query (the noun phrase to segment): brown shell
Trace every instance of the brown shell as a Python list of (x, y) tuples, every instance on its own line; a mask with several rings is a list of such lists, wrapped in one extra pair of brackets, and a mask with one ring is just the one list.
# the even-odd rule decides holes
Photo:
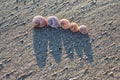
[(79, 31), (78, 26), (78, 24), (74, 22), (70, 24), (70, 30), (73, 32), (78, 32)]
[(65, 19), (61, 19), (60, 22), (60, 26), (64, 29), (69, 29), (70, 28), (70, 24), (69, 20)]

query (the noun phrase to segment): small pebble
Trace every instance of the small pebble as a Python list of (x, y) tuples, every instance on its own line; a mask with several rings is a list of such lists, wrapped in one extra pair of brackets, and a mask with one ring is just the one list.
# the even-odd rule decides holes
[(114, 21), (109, 21), (108, 24), (109, 25), (111, 26), (113, 22)]
[(0, 71), (3, 67), (3, 65), (1, 61), (0, 64)]
[(2, 66), (2, 63), (0, 61), (0, 66)]
[(22, 44), (25, 42), (23, 40), (19, 42)]
[(108, 77), (114, 77), (114, 76), (113, 72), (109, 72), (108, 75)]
[(96, 5), (97, 0), (92, 0), (91, 4), (94, 5)]
[(77, 76), (75, 77), (68, 80), (78, 80), (79, 76)]

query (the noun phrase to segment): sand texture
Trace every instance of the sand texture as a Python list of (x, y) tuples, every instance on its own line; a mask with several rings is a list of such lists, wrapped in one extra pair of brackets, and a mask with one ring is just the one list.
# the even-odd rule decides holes
[[(0, 0), (0, 80), (120, 80), (120, 0)], [(77, 22), (79, 26), (84, 24), (88, 26), (89, 35), (83, 35), (79, 33), (74, 33), (69, 30), (64, 30), (60, 28), (56, 29), (49, 27), (43, 28), (37, 29), (39, 28), (32, 28), (32, 18), (37, 15), (41, 15), (47, 18), (49, 16), (56, 16), (60, 19), (65, 18), (72, 22)]]

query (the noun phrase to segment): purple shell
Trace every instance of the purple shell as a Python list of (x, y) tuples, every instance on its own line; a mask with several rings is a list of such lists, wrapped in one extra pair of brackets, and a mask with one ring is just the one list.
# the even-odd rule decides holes
[(42, 16), (38, 15), (34, 17), (32, 21), (33, 25), (33, 27), (43, 27), (47, 25), (47, 20)]
[(41, 23), (42, 17), (43, 16), (38, 15), (34, 17), (32, 21), (33, 23), (37, 24)]
[(55, 16), (51, 16), (47, 18), (48, 24), (48, 26), (52, 26), (51, 27), (55, 28), (59, 27), (59, 19)]

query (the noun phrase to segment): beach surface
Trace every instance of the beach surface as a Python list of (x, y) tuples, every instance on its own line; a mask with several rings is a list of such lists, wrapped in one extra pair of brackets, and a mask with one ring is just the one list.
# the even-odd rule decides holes
[[(0, 0), (0, 80), (120, 80), (120, 0)], [(83, 35), (79, 33), (74, 33), (69, 30), (64, 30), (60, 28), (56, 29), (50, 27), (40, 28), (41, 29), (36, 28), (32, 28), (32, 20), (35, 15), (40, 15), (46, 17), (52, 16), (56, 16), (60, 19), (66, 18), (71, 22), (75, 22), (79, 25), (87, 25), (89, 31), (88, 35)]]

